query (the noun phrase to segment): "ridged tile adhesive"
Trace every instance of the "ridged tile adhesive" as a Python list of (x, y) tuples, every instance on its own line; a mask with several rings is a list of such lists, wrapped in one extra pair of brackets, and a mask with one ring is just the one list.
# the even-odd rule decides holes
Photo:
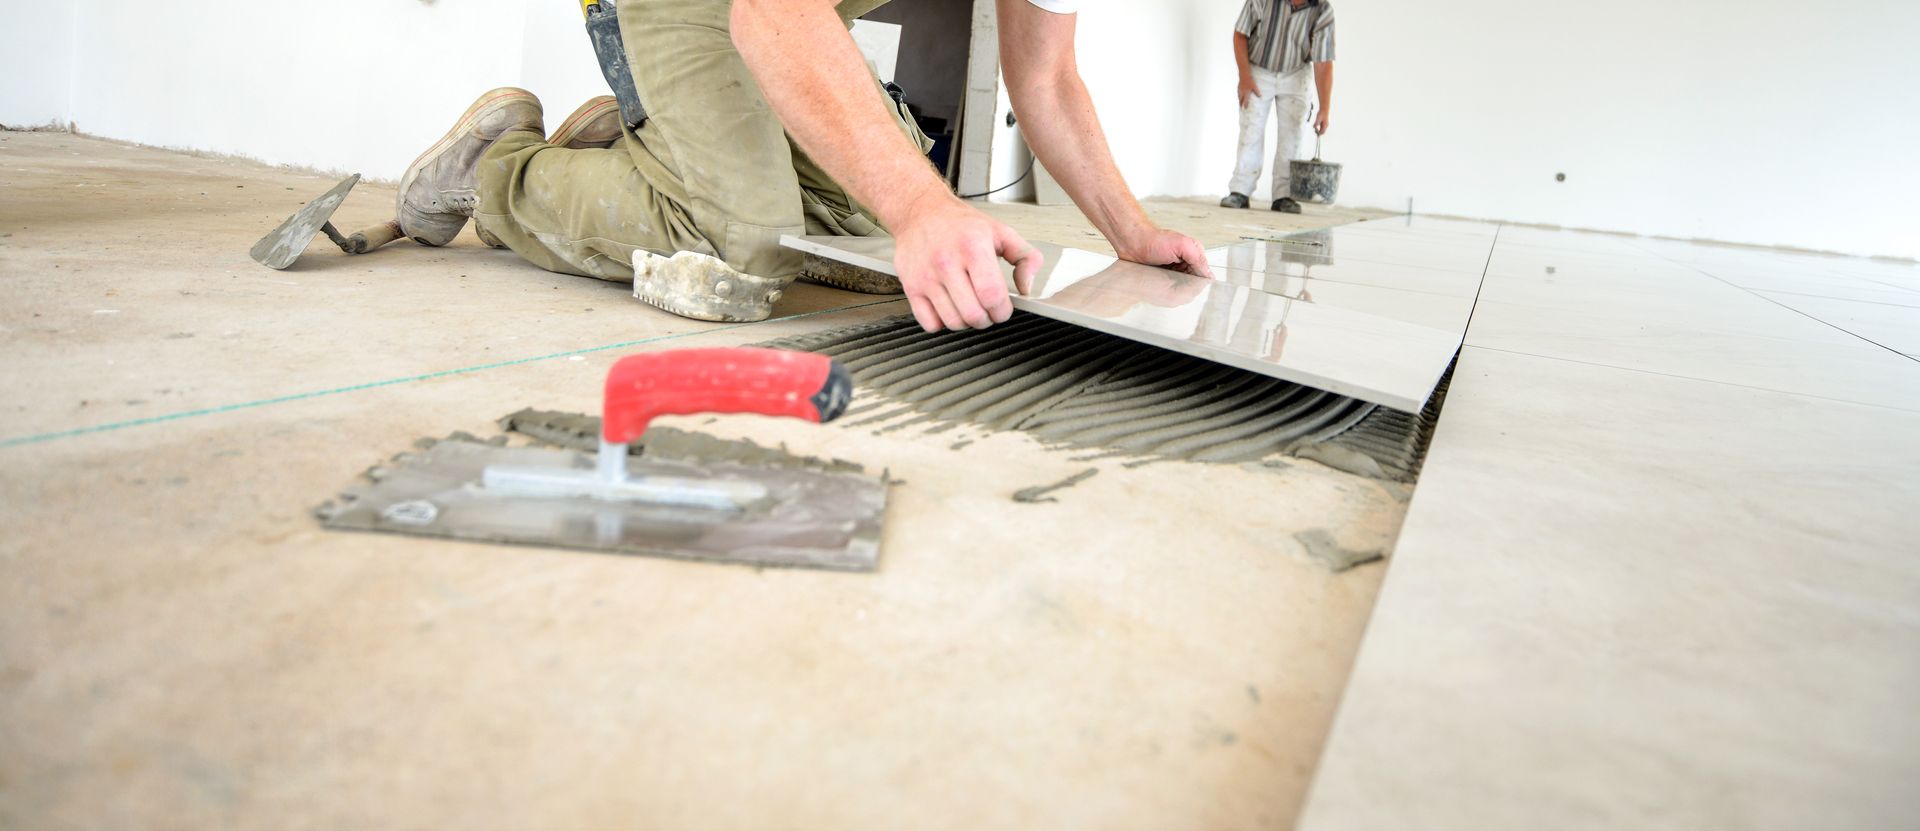
[(930, 433), (965, 424), (1025, 432), (1059, 447), (1106, 450), (1115, 455), (1245, 464), (1284, 454), (1316, 460), (1361, 475), (1407, 483), (1416, 477), (1445, 392), (1445, 380), (1420, 414), (1406, 413), (1025, 313), (983, 331), (924, 333), (909, 315), (759, 344), (833, 355), (852, 371), (863, 397), (876, 394), (886, 401), (859, 403), (841, 423), (890, 432), (923, 425)]

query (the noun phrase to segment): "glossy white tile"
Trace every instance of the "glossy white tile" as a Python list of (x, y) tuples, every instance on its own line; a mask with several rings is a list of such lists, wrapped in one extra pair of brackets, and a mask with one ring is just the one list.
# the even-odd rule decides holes
[[(1419, 410), (1448, 366), (1459, 343), (1458, 330), (1446, 331), (1240, 285), (1131, 263), (1089, 252), (1038, 244), (1047, 261), (1028, 295), (1014, 295), (1015, 308), (1229, 365), (1404, 410)], [(891, 238), (785, 237), (783, 245), (885, 273), (894, 273)]]
[(1336, 261), (1346, 260), (1475, 273), (1483, 272), (1492, 243), (1491, 238), (1468, 238), (1443, 240), (1416, 239), (1388, 234), (1343, 231), (1342, 226), (1320, 231), (1304, 232), (1262, 240), (1247, 240), (1243, 242), (1269, 244), (1303, 257), (1321, 256)]
[(1492, 237), (1502, 226), (1498, 223), (1432, 217), (1424, 215), (1400, 215), (1379, 218), (1353, 223), (1339, 227), (1358, 230), (1422, 234), (1445, 234)]
[(1206, 252), (1208, 263), (1213, 267), (1265, 274), (1273, 274), (1444, 295), (1470, 299), (1477, 293), (1481, 274), (1479, 269), (1468, 271), (1439, 269), (1412, 265), (1377, 262), (1342, 257), (1323, 248), (1304, 249), (1292, 244), (1263, 241), (1247, 241), (1211, 249)]

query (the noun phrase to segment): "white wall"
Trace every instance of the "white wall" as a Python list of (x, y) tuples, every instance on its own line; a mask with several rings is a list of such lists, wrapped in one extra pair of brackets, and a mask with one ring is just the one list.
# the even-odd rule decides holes
[(1920, 160), (1920, 5), (1898, 0), (1810, 3), (1785, 0), (1695, 0), (1683, 3), (1633, 4), (1527, 0), (1479, 0), (1468, 15), (1457, 5), (1394, 0), (1340, 5), (1341, 42), (1328, 156), (1345, 164), (1342, 198), (1361, 204), (1400, 208), (1412, 196), (1415, 210), (1741, 242), (1780, 243), (1853, 253), (1920, 257)]
[(76, 7), (72, 0), (8, 0), (0, 18), (0, 124), (30, 124), (72, 120), (82, 132), (148, 144), (236, 154), (265, 160), (393, 179), (482, 91), (498, 85), (523, 85), (542, 95), (556, 120), (585, 98), (605, 92), (575, 5), (557, 0), (307, 0), (303, 2), (91, 0)]
[[(239, 154), (266, 160), (395, 179), (418, 151), (432, 142), (477, 94), (491, 87), (522, 82), (524, 12), (521, 0), (471, 0), (440, 4), (412, 0), (333, 0), (293, 3), (246, 0), (200, 0), (189, 14), (179, 4), (131, 0), (93, 0), (81, 7), (72, 117), (83, 132), (138, 142)], [(565, 16), (567, 7), (553, 2), (553, 14)]]
[(0, 124), (33, 125), (71, 120), (85, 133), (148, 144), (234, 154), (268, 161), (396, 180), (419, 151), (436, 140), (473, 99), (489, 88), (506, 85), (526, 87), (541, 97), (554, 124), (585, 99), (607, 93), (575, 2), (568, 0), (311, 0), (288, 2), (232, 0), (156, 3), (151, 0), (90, 0), (75, 11), (74, 0), (0, 0)]
[(72, 83), (75, 5), (73, 0), (8, 0), (0, 11), (0, 123), (12, 127), (67, 125)]
[[(1334, 101), (1324, 157), (1344, 164), (1341, 200), (1349, 205), (1438, 213), (1672, 236), (1797, 246), (1862, 254), (1920, 257), (1920, 153), (1920, 4), (1897, 0), (1810, 4), (1785, 0), (1694, 0), (1684, 3), (1603, 3), (1569, 0), (1479, 0), (1465, 5), (1424, 0), (1332, 0), (1340, 18)], [(1230, 170), (1236, 127), (1230, 33), (1240, 0), (1110, 0), (1089, 3), (1081, 13), (1080, 62), (1130, 185), (1139, 193), (1220, 195)]]

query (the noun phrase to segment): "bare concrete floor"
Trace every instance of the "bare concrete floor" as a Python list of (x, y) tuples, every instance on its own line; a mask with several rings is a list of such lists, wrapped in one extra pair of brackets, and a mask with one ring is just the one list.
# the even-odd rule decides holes
[[(465, 236), (446, 250), (403, 245), (351, 259), (321, 242), (291, 271), (271, 272), (246, 259), (250, 242), (332, 182), (322, 177), (58, 134), (0, 133), (0, 745), (0, 828), (680, 827), (715, 828), (1271, 828), (1292, 824), (1385, 567), (1375, 564), (1334, 576), (1305, 556), (1291, 535), (1323, 526), (1351, 546), (1392, 544), (1405, 492), (1302, 461), (1279, 473), (1180, 463), (1075, 462), (1018, 434), (872, 432), (739, 417), (678, 425), (857, 460), (896, 475), (880, 572), (863, 575), (771, 570), (322, 532), (307, 513), (362, 470), (425, 435), (492, 431), (492, 419), (523, 406), (591, 411), (607, 364), (628, 351), (750, 342), (904, 312), (904, 302), (797, 286), (772, 322), (725, 326), (680, 320), (631, 300), (624, 286), (543, 272)], [(1153, 214), (1214, 244), (1265, 228), (1325, 226), (1357, 217), (1310, 207), (1303, 218), (1162, 200)], [(1036, 239), (1101, 248), (1072, 209), (995, 206), (993, 211)], [(1094, 465), (1102, 472), (1046, 505), (1014, 505), (1011, 493)], [(363, 184), (338, 215), (347, 226), (390, 216), (392, 190)]]

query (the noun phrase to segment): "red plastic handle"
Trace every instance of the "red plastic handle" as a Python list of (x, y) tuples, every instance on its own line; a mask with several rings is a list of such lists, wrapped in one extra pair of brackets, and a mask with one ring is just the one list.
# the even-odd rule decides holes
[(602, 436), (607, 442), (626, 443), (638, 439), (657, 416), (708, 413), (750, 413), (824, 422), (839, 416), (851, 397), (851, 375), (830, 357), (810, 353), (746, 347), (674, 350), (622, 357), (609, 371), (605, 387)]

